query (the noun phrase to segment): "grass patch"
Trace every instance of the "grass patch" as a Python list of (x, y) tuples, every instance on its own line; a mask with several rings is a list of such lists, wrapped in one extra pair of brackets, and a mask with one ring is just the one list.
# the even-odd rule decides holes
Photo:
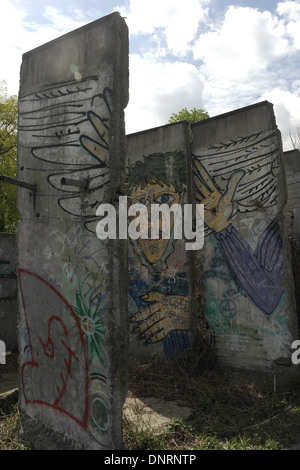
[(124, 426), (124, 440), (126, 449), (173, 450), (279, 450), (287, 448), (292, 443), (300, 443), (300, 380), (295, 380), (288, 391), (274, 393), (263, 386), (256, 386), (247, 379), (228, 371), (222, 371), (217, 368), (203, 368), (189, 360), (170, 364), (161, 364), (159, 360), (144, 361), (132, 360), (129, 372), (130, 381), (129, 395), (133, 397), (153, 397), (158, 399), (173, 400), (193, 410), (188, 421), (173, 418), (160, 436), (155, 435), (155, 431), (147, 429), (147, 435), (143, 434), (136, 424), (126, 422)]
[(162, 450), (166, 449), (168, 445), (164, 434), (156, 435), (154, 431), (150, 427), (147, 429), (142, 429), (138, 426), (133, 424), (127, 418), (123, 418), (123, 431), (124, 441), (126, 449), (131, 450)]
[(0, 410), (0, 450), (30, 450), (31, 448), (30, 444), (23, 440), (20, 435), (21, 427), (19, 411), (17, 405), (13, 405), (4, 412)]
[[(300, 378), (296, 379), (281, 391), (275, 392), (263, 383), (257, 385), (244, 375), (230, 371), (220, 370), (213, 361), (197, 363), (189, 358), (180, 362), (164, 363), (154, 358), (146, 361), (133, 359), (129, 367), (129, 398), (140, 398), (151, 397), (159, 400), (171, 400), (192, 410), (190, 417), (185, 421), (180, 418), (171, 418), (168, 424), (159, 432), (147, 425), (142, 428), (137, 419), (134, 423), (126, 417), (123, 418), (123, 434), (125, 449), (130, 450), (278, 450), (289, 448), (291, 444), (300, 444)], [(32, 450), (31, 445), (22, 439), (19, 411), (17, 404), (0, 411), (0, 450)]]

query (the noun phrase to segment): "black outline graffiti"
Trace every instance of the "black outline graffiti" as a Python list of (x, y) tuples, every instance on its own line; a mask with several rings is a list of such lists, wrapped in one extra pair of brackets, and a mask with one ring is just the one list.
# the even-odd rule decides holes
[[(105, 116), (100, 116), (91, 109), (96, 99), (103, 100), (110, 117), (111, 112), (111, 97), (112, 91), (107, 86), (102, 93), (97, 93), (93, 86), (93, 82), (97, 82), (98, 78), (94, 76), (82, 80), (80, 84), (74, 81), (66, 82), (32, 95), (28, 95), (20, 100), (21, 104), (20, 117), (20, 132), (30, 132), (35, 144), (29, 147), (32, 157), (36, 160), (55, 165), (55, 171), (49, 166), (47, 180), (50, 186), (60, 191), (62, 195), (57, 197), (57, 203), (63, 212), (86, 220), (85, 224), (94, 223), (96, 208), (103, 200), (103, 192), (110, 181), (108, 167), (106, 163), (109, 150), (109, 117)], [(88, 196), (89, 204), (81, 198), (82, 188), (62, 184), (62, 178), (68, 177), (79, 180), (86, 174), (87, 186), (83, 189)], [(89, 124), (98, 137), (95, 138), (90, 137), (82, 126)], [(61, 149), (67, 150), (61, 153), (63, 160), (58, 161), (57, 152)], [(49, 104), (48, 99), (58, 99), (62, 97), (62, 101)], [(71, 156), (76, 152), (76, 163), (73, 162)], [(72, 95), (72, 101), (65, 100), (68, 95)], [(32, 103), (29, 109), (25, 108), (27, 102)], [(34, 168), (25, 167), (29, 170), (38, 170)], [(33, 122), (27, 126), (26, 121)], [(43, 139), (43, 145), (38, 144)], [(48, 123), (49, 117), (52, 122)], [(94, 231), (87, 227), (90, 232)]]
[(220, 189), (226, 188), (227, 183), (233, 171), (237, 171), (241, 170), (245, 171), (245, 176), (239, 185), (236, 193), (235, 200), (238, 211), (247, 212), (257, 210), (258, 207), (272, 207), (277, 203), (276, 186), (276, 169), (279, 167), (277, 161), (279, 152), (278, 145), (277, 130), (259, 132), (246, 136), (240, 136), (233, 139), (210, 146), (203, 153), (199, 152), (194, 153), (194, 157), (199, 159), (204, 166), (213, 177), (217, 187)]

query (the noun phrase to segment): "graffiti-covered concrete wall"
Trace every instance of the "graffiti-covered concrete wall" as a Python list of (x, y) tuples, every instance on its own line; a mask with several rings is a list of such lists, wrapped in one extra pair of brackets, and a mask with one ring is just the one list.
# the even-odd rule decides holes
[[(265, 371), (291, 358), (291, 344), (298, 337), (294, 282), (291, 266), (291, 251), (283, 216), (295, 210), (288, 205), (280, 132), (277, 128), (272, 105), (264, 102), (192, 125), (193, 140), (186, 122), (168, 125), (124, 137), (124, 112), (128, 99), (128, 29), (119, 14), (115, 13), (25, 54), (22, 62), (19, 101), (18, 179), (28, 184), (18, 188), (18, 206), (21, 218), (18, 230), (18, 268), (20, 383), (20, 407), (24, 432), (40, 448), (122, 449), (121, 416), (127, 389), (127, 355), (158, 356), (164, 360), (178, 359), (193, 346), (198, 332), (211, 338), (221, 365)], [(103, 202), (114, 208), (115, 221), (107, 217), (107, 225), (118, 226), (118, 236), (99, 238), (99, 226), (105, 227), (98, 208)], [(204, 247), (186, 249), (197, 231), (196, 203), (204, 207)], [(126, 236), (120, 236), (124, 214), (119, 199), (126, 200)], [(0, 286), (10, 289), (6, 271)], [(7, 266), (6, 254), (0, 252), (2, 269)], [(152, 220), (154, 205), (159, 216)], [(192, 211), (185, 219), (187, 206)]]
[(284, 152), (283, 160), (287, 189), (287, 203), (284, 210), (287, 231), (290, 239), (300, 239), (300, 150), (292, 150), (290, 151)]
[[(164, 202), (171, 205), (179, 202), (183, 206), (189, 201), (204, 205), (204, 244), (203, 249), (186, 253), (184, 240), (138, 240), (130, 242), (129, 275), (130, 352), (134, 355), (159, 354), (162, 358), (170, 360), (181, 356), (193, 343), (197, 328), (202, 340), (212, 346), (222, 365), (250, 370), (272, 370), (278, 364), (291, 362), (291, 344), (298, 336), (294, 281), (292, 273), (292, 254), (286, 231), (286, 212), (289, 208), (280, 132), (277, 128), (272, 104), (264, 102), (203, 121), (192, 126), (193, 139), (191, 143), (183, 123), (154, 129), (128, 136), (127, 169), (127, 193), (133, 203), (151, 204)], [(294, 162), (292, 170), (295, 185)]]
[[(191, 203), (191, 160), (188, 128), (185, 123), (166, 126), (127, 136), (127, 157), (126, 164), (127, 176), (125, 192), (131, 204), (141, 203), (147, 207), (146, 221), (142, 225), (146, 233), (137, 240), (130, 240), (129, 251), (129, 289), (130, 345), (131, 354), (142, 356), (156, 354), (167, 360), (171, 360), (180, 357), (192, 344), (196, 329), (196, 304), (195, 299), (193, 257), (186, 249), (184, 239), (174, 239), (174, 232), (182, 213), (184, 204)], [(166, 224), (170, 231), (164, 239), (163, 219), (160, 220), (159, 236), (156, 240), (151, 237), (150, 207), (156, 204), (178, 207), (180, 213), (170, 212), (170, 220)]]
[(284, 211), (286, 230), (291, 245), (292, 257), (292, 268), (294, 277), (296, 302), (297, 306), (298, 328), (300, 331), (300, 293), (298, 288), (300, 280), (300, 150), (292, 150), (285, 152), (284, 151), (283, 160), (286, 178), (287, 192), (288, 196), (286, 205)]
[(17, 314), (18, 310), (17, 297), (17, 243), (15, 234), (0, 233), (0, 340), (4, 341), (7, 351), (17, 351), (18, 347), (17, 330)]
[(272, 104), (265, 102), (208, 120), (193, 126), (193, 142), (192, 147), (193, 159), (195, 200), (205, 205), (205, 241), (203, 251), (202, 281), (205, 311), (210, 328), (214, 334), (216, 352), (222, 364), (247, 369), (269, 369), (283, 358), (291, 360), (291, 343), (297, 336), (294, 294), (294, 284), (291, 269), (290, 251), (284, 229), (283, 212), (286, 202), (286, 191), (282, 159), (282, 150), (280, 134), (276, 126)]
[(96, 208), (103, 202), (113, 204), (123, 182), (125, 157), (124, 109), (128, 100), (128, 33), (126, 24), (119, 14), (114, 13), (25, 54), (22, 62), (19, 103), (18, 179), (36, 186), (36, 191), (20, 187), (18, 196), (21, 221), (18, 229), (20, 326), (19, 331), (20, 357), (20, 405), (24, 430), (37, 447), (47, 448), (122, 449), (121, 420), (122, 407), (127, 391), (127, 270), (127, 240), (100, 240), (96, 235)]

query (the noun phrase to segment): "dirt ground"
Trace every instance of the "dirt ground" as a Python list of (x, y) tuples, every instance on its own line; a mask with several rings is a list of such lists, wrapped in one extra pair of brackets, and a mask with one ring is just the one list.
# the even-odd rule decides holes
[[(181, 418), (185, 420), (189, 418), (193, 412), (189, 405), (172, 400), (173, 397), (167, 395), (163, 398), (163, 394), (159, 394), (161, 398), (158, 396), (149, 396), (145, 397), (138, 385), (144, 382), (139, 380), (138, 373), (140, 369), (136, 369), (132, 377), (133, 383), (135, 385), (125, 401), (123, 412), (127, 420), (137, 425), (142, 429), (151, 429), (156, 434), (160, 434), (168, 424), (172, 418)], [(0, 409), (4, 412), (6, 407), (18, 402), (19, 383), (18, 360), (18, 353), (13, 354), (8, 354), (6, 358), (6, 364), (0, 364)], [(300, 440), (299, 429), (294, 429), (294, 437), (293, 441), (285, 450), (300, 450)], [(154, 392), (151, 388), (150, 395)]]
[[(187, 407), (181, 406), (173, 401), (154, 398), (150, 397), (145, 398), (129, 397), (125, 400), (124, 409), (124, 414), (128, 420), (145, 428), (151, 428), (155, 432), (160, 433), (172, 417), (185, 419), (191, 414), (191, 410)], [(18, 399), (19, 376), (18, 367), (18, 353), (9, 353), (6, 358), (6, 365), (0, 364), (0, 408), (3, 409), (8, 405), (17, 403)]]

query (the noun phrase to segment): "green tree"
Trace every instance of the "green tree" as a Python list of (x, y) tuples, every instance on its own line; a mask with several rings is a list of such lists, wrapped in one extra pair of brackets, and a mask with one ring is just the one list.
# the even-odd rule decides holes
[[(0, 98), (0, 174), (15, 178), (17, 174), (17, 137), (18, 115), (18, 101), (16, 96), (7, 97), (5, 90)], [(17, 193), (16, 186), (6, 182), (0, 181), (0, 232), (15, 232), (19, 220), (19, 216), (17, 208)]]
[(192, 136), (191, 125), (195, 123), (209, 118), (210, 117), (208, 113), (202, 109), (198, 109), (194, 108), (188, 112), (187, 108), (183, 108), (182, 110), (177, 113), (173, 113), (169, 119), (168, 124), (176, 123), (177, 122), (186, 121), (188, 124), (191, 139), (192, 141)]

